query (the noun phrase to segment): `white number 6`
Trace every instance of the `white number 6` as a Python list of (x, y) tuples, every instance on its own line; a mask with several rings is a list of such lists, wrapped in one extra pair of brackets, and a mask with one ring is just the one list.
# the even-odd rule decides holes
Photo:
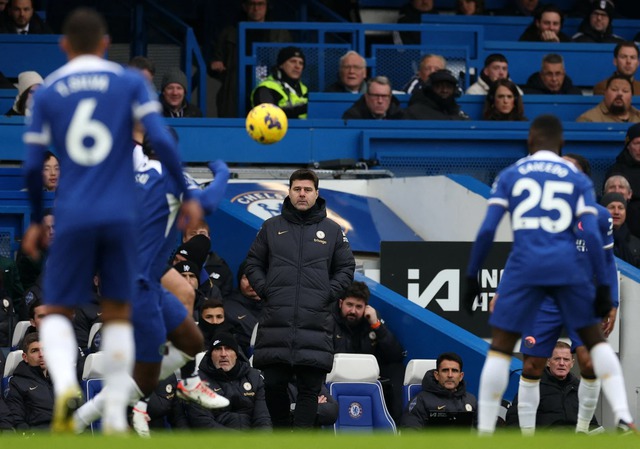
[[(109, 129), (101, 122), (91, 118), (98, 101), (94, 98), (88, 98), (80, 101), (75, 111), (68, 129), (66, 137), (66, 144), (67, 152), (71, 160), (80, 165), (87, 166), (94, 166), (102, 162), (111, 152), (113, 140)], [(89, 144), (86, 143), (90, 140)]]

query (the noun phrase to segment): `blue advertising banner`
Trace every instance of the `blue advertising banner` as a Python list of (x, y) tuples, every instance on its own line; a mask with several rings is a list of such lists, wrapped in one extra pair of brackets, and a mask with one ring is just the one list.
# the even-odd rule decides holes
[[(380, 241), (423, 241), (399, 217), (378, 199), (321, 188), (320, 195), (326, 200), (328, 217), (340, 224), (347, 236), (354, 252), (380, 253)], [(262, 183), (230, 183), (227, 188), (226, 195), (233, 207), (250, 213), (264, 220), (280, 214), (282, 203), (288, 193), (288, 186), (282, 183), (274, 182), (264, 182)]]

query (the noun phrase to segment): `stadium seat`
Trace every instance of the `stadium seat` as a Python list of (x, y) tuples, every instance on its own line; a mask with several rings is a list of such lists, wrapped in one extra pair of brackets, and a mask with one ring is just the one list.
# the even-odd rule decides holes
[(22, 360), (23, 350), (14, 350), (7, 355), (5, 363), (1, 386), (2, 388), (2, 393), (6, 398), (6, 394), (9, 384), (9, 382), (12, 376), (14, 371), (18, 365)]
[[(90, 348), (92, 347), (94, 340), (98, 332), (101, 328), (103, 323), (101, 322), (96, 322), (91, 326), (87, 342), (87, 347)], [(99, 344), (98, 347), (99, 349)]]
[(331, 395), (335, 398), (339, 405), (338, 419), (334, 425), (335, 432), (363, 431), (370, 432), (376, 430), (396, 433), (396, 426), (387, 409), (384, 398), (381, 384), (378, 380), (379, 370), (376, 358), (369, 354), (335, 354), (333, 368), (327, 376), (327, 384)]
[(405, 371), (405, 376), (403, 384), (403, 407), (404, 409), (414, 396), (422, 390), (422, 380), (426, 372), (436, 368), (436, 359), (413, 359), (408, 362)]
[[(86, 400), (88, 401), (97, 395), (102, 390), (102, 378), (104, 367), (104, 360), (102, 352), (97, 352), (88, 355), (85, 361), (82, 377), (81, 387)], [(101, 428), (101, 424), (100, 420), (95, 420), (90, 427), (93, 434)]]
[(27, 330), (31, 325), (30, 321), (26, 320), (24, 321), (20, 321), (16, 324), (13, 335), (11, 346), (13, 350), (18, 349), (18, 346), (26, 333)]

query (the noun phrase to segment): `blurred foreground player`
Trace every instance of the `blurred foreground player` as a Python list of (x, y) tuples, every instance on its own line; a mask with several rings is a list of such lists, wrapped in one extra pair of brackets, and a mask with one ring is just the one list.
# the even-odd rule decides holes
[[(90, 300), (93, 275), (99, 273), (103, 283), (101, 303), (103, 326), (101, 348), (105, 356), (104, 384), (108, 391), (105, 402), (103, 428), (106, 433), (121, 433), (127, 430), (126, 409), (130, 394), (127, 381), (133, 367), (134, 349), (132, 329), (129, 319), (136, 263), (136, 205), (134, 177), (131, 159), (131, 136), (135, 124), (141, 122), (150, 137), (157, 153), (185, 196), (180, 222), (200, 220), (202, 211), (198, 203), (190, 200), (175, 144), (163, 124), (159, 104), (149, 85), (138, 71), (127, 69), (103, 59), (109, 40), (104, 19), (92, 9), (80, 8), (71, 13), (64, 24), (61, 45), (69, 60), (67, 64), (49, 76), (34, 98), (32, 118), (24, 137), (27, 148), (25, 171), (34, 220), (23, 238), (23, 249), (29, 255), (35, 256), (44, 231), (42, 224), (42, 167), (45, 151), (53, 144), (65, 176), (61, 178), (56, 199), (56, 238), (51, 248), (44, 286), (49, 315), (42, 320), (41, 335), (56, 396), (52, 429), (57, 432), (73, 430), (72, 412), (80, 405), (81, 395), (75, 372), (77, 346), (70, 318), (75, 307)], [(69, 258), (71, 252), (78, 257)]]
[[(554, 116), (542, 115), (531, 123), (528, 140), (529, 155), (502, 171), (493, 185), (486, 216), (474, 244), (467, 271), (467, 288), (463, 300), (468, 310), (472, 311), (479, 293), (478, 274), (491, 246), (497, 227), (505, 212), (510, 211), (514, 241), (499, 288), (499, 299), (490, 318), (492, 329), (492, 343), (480, 377), (478, 430), (480, 434), (492, 434), (495, 430), (500, 401), (509, 381), (509, 367), (514, 346), (531, 316), (535, 315), (546, 295), (552, 297), (562, 314), (565, 327), (576, 330), (590, 353), (596, 374), (602, 381), (602, 388), (620, 424), (634, 429), (628, 406), (621, 366), (613, 349), (606, 343), (599, 326), (601, 317), (607, 316), (612, 308), (609, 283), (598, 225), (593, 186), (590, 180), (558, 155), (564, 143), (561, 122)], [(575, 247), (578, 222), (582, 223), (583, 233), (591, 266), (587, 269)]]

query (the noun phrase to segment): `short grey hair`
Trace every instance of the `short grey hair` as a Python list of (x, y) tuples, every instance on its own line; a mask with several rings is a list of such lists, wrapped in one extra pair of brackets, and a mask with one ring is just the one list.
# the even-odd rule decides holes
[(558, 54), (552, 53), (544, 56), (542, 60), (542, 63), (541, 68), (545, 63), (550, 64), (556, 64), (560, 63), (564, 66), (564, 60), (562, 56)]
[(384, 76), (375, 76), (367, 81), (367, 93), (369, 92), (371, 84), (375, 83), (383, 85), (388, 85), (392, 90), (391, 85), (391, 83), (388, 77)]
[(446, 68), (447, 61), (446, 60), (442, 55), (434, 54), (425, 54), (420, 60), (420, 67), (427, 59), (432, 58), (436, 58), (440, 60), (445, 68)]
[(358, 57), (362, 60), (365, 70), (367, 66), (366, 59), (361, 55), (357, 52), (353, 50), (350, 50), (342, 56), (340, 57), (339, 62), (339, 66), (342, 67), (345, 59), (349, 56), (354, 55)]
[(627, 189), (630, 193), (632, 190), (629, 182), (624, 175), (613, 175), (609, 177), (606, 180), (604, 187), (604, 192), (606, 193), (611, 184), (616, 181), (619, 181), (621, 185)]

